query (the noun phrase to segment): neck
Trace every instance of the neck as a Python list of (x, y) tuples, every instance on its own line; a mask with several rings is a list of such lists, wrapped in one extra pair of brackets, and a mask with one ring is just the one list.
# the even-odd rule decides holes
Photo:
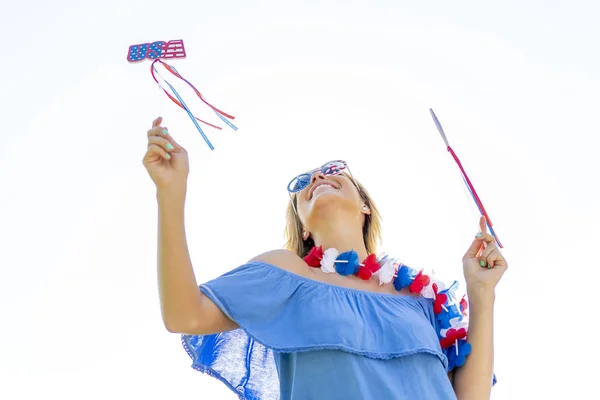
[(337, 219), (324, 220), (311, 234), (316, 246), (322, 246), (324, 250), (331, 248), (335, 248), (341, 253), (352, 250), (356, 251), (361, 261), (365, 259), (368, 255), (364, 242), (362, 231), (363, 221), (359, 220)]

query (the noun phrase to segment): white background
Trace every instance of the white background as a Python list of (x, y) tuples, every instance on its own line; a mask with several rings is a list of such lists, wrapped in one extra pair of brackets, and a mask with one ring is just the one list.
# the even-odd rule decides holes
[[(162, 327), (156, 285), (156, 205), (154, 188), (141, 163), (150, 122), (160, 114), (174, 137), (189, 150), (191, 161), (187, 215), (188, 238), (199, 283), (218, 276), (260, 253), (282, 246), (287, 182), (295, 175), (334, 158), (346, 159), (354, 175), (368, 187), (384, 217), (384, 250), (415, 267), (435, 268), (446, 279), (462, 276), (460, 258), (477, 230), (476, 217), (457, 170), (433, 124), (427, 108), (435, 110), (492, 218), (511, 266), (497, 289), (495, 369), (499, 380), (492, 399), (591, 398), (597, 377), (597, 308), (599, 193), (598, 131), (599, 5), (590, 1), (464, 2), (330, 1), (281, 2), (269, 1), (164, 1), (38, 2), (3, 2), (0, 32), (5, 44), (1, 67), (0, 226), (0, 399), (124, 399), (159, 398), (235, 399), (222, 383), (193, 371), (177, 337)], [(205, 129), (217, 150), (210, 151), (183, 110), (173, 105), (151, 80), (148, 61), (130, 65), (125, 58), (130, 44), (184, 38), (188, 57), (171, 63), (218, 107), (236, 116), (239, 131)], [(219, 121), (182, 85), (179, 92), (200, 118)]]

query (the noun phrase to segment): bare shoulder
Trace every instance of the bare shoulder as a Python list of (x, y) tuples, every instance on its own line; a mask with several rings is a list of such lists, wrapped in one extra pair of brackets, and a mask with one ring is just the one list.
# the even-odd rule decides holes
[(259, 255), (251, 259), (250, 262), (264, 262), (278, 267), (285, 270), (299, 274), (304, 275), (306, 271), (306, 264), (298, 255), (291, 251), (284, 249), (277, 249)]

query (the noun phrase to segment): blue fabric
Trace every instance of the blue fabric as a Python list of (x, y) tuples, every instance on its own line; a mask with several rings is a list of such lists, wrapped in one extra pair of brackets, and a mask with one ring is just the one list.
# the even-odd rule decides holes
[(349, 400), (412, 399), (442, 400), (457, 399), (447, 376), (448, 359), (439, 345), (432, 301), (421, 297), (373, 293), (326, 284), (291, 273), (270, 264), (251, 262), (200, 286), (200, 290), (210, 298), (225, 314), (239, 325), (240, 329), (212, 335), (198, 336), (183, 335), (182, 341), (193, 362), (193, 367), (222, 381), (242, 399), (253, 400), (340, 399)]

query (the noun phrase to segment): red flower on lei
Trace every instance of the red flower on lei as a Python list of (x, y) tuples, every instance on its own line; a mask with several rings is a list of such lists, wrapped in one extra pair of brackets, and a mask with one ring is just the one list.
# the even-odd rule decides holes
[(447, 348), (455, 344), (459, 340), (466, 338), (467, 334), (467, 330), (464, 328), (457, 329), (451, 328), (446, 332), (446, 336), (440, 340), (440, 344), (442, 348)]
[(314, 246), (304, 258), (304, 261), (311, 267), (320, 267), (320, 262), (323, 257), (323, 251), (322, 246)]
[(435, 315), (436, 314), (440, 314), (442, 311), (444, 305), (447, 301), (448, 299), (447, 295), (443, 293), (438, 293), (438, 286), (435, 282), (431, 285), (435, 295), (434, 306), (433, 306)]
[(370, 254), (363, 262), (359, 270), (356, 274), (359, 277), (364, 280), (369, 280), (375, 272), (376, 272), (380, 269), (380, 265), (377, 261), (377, 258), (375, 254)]
[(428, 275), (423, 274), (423, 270), (422, 270), (417, 273), (417, 274), (414, 279), (414, 281), (410, 284), (409, 289), (411, 293), (421, 293), (424, 287), (428, 286), (430, 283), (430, 279)]

